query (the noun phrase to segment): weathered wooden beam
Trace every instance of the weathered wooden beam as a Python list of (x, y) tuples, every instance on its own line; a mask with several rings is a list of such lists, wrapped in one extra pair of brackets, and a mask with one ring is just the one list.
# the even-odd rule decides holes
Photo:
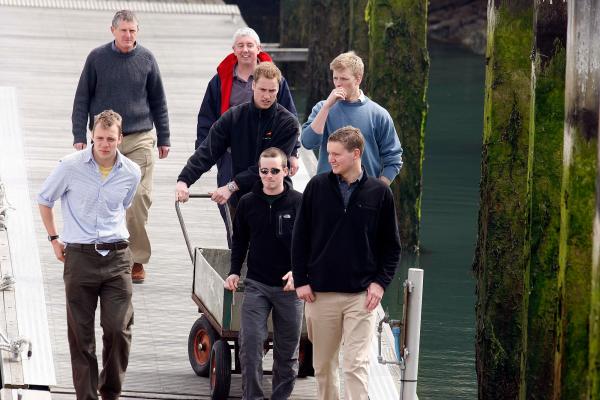
[(403, 168), (392, 186), (395, 198), (402, 246), (407, 249), (418, 249), (422, 183), (422, 166), (424, 150), (424, 132), (427, 110), (426, 96), (429, 68), (429, 60), (427, 48), (427, 0), (369, 0), (367, 7), (369, 27), (369, 93), (372, 98), (388, 110), (395, 122), (396, 129), (403, 148)]
[(525, 368), (521, 369), (524, 388), (521, 392), (521, 399), (551, 399), (555, 389), (554, 372), (554, 356), (557, 338), (556, 326), (558, 293), (558, 255), (560, 224), (560, 184), (562, 169), (562, 150), (564, 126), (564, 98), (566, 51), (567, 7), (564, 1), (551, 2), (536, 2), (534, 20), (534, 46), (532, 76), (532, 123), (530, 131), (530, 147), (529, 168), (531, 204), (529, 282), (528, 288), (529, 298)]
[(308, 58), (308, 48), (302, 48), (280, 47), (278, 43), (262, 43), (261, 45), (262, 49), (268, 53), (272, 57), (273, 61), (277, 63), (282, 62), (306, 62)]
[(531, 107), (531, 52), (533, 44), (533, 2), (525, 0), (488, 0), (488, 31), (481, 182), (480, 193), (479, 233), (474, 263), (477, 295), (476, 312), (477, 325), (476, 340), (476, 364), (480, 399), (518, 399), (521, 392), (524, 345), (527, 327), (528, 247), (528, 223), (529, 207), (528, 186), (529, 138)]
[(559, 257), (559, 276), (560, 304), (557, 328), (559, 334), (555, 366), (555, 380), (562, 384), (555, 392), (554, 399), (600, 399), (600, 331), (599, 327), (600, 301), (600, 276), (598, 264), (600, 248), (599, 208), (598, 143), (600, 75), (600, 47), (596, 44), (600, 33), (600, 0), (578, 0), (568, 2), (568, 16), (565, 106), (566, 113), (561, 196), (561, 223)]

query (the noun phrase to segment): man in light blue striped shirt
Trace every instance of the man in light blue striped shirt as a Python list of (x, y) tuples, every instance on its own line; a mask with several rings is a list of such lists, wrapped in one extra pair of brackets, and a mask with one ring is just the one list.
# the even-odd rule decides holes
[[(141, 177), (140, 167), (120, 153), (117, 148), (123, 139), (121, 115), (109, 109), (96, 116), (92, 133), (93, 146), (63, 158), (44, 183), (38, 195), (38, 202), (41, 216), (57, 259), (64, 263), (64, 277), (67, 308), (68, 339), (70, 348), (74, 385), (78, 400), (98, 400), (98, 391), (104, 400), (118, 399), (127, 367), (131, 340), (131, 326), (133, 322), (131, 267), (133, 263), (128, 246), (129, 234), (126, 225), (125, 211), (131, 204)], [(103, 330), (103, 370), (99, 376), (95, 350), (95, 312), (99, 297), (101, 305), (100, 319)], [(62, 241), (60, 240), (54, 219), (53, 205), (60, 198), (62, 203), (63, 225)]]

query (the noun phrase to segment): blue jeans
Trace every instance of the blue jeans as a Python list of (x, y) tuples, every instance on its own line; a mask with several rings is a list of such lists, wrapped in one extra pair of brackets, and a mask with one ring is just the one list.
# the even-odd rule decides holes
[(269, 286), (253, 280), (245, 279), (244, 299), (241, 314), (241, 327), (239, 337), (243, 396), (243, 400), (263, 400), (262, 378), (263, 376), (262, 361), (264, 353), (264, 343), (267, 339), (268, 333), (267, 323), (269, 314), (272, 310), (273, 332), (273, 359), (272, 400), (283, 400), (288, 399), (293, 390), (298, 370), (298, 351), (301, 332), (304, 302), (297, 298), (295, 291), (283, 291), (282, 287)]

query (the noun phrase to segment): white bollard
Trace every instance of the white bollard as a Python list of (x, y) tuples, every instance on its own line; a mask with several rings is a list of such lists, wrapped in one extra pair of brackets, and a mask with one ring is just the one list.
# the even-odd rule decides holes
[(417, 387), (419, 356), (420, 336), (423, 286), (423, 276), (424, 270), (411, 267), (408, 271), (409, 297), (406, 320), (406, 349), (409, 354), (404, 354), (405, 364), (405, 369), (403, 375), (401, 400), (418, 400), (416, 391)]

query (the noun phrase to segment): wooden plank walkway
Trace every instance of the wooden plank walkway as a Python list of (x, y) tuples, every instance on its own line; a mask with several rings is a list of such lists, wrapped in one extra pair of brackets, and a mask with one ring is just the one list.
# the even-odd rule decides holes
[[(172, 149), (168, 159), (158, 161), (155, 174), (154, 204), (151, 210), (149, 228), (154, 252), (145, 284), (134, 286), (135, 322), (131, 358), (126, 380), (124, 398), (202, 399), (208, 397), (208, 380), (194, 375), (187, 358), (187, 338), (189, 330), (198, 315), (191, 297), (192, 270), (174, 210), (174, 185), (177, 174), (193, 150), (195, 136), (196, 114), (207, 84), (218, 62), (230, 49), (232, 32), (243, 24), (242, 20), (234, 21), (229, 16), (205, 15), (140, 14), (139, 42), (153, 51), (161, 67), (167, 94), (171, 121)], [(65, 304), (61, 265), (54, 258), (37, 212), (35, 196), (42, 182), (61, 157), (72, 151), (72, 140), (70, 116), (75, 89), (85, 58), (91, 49), (111, 40), (109, 27), (113, 12), (10, 7), (0, 6), (0, 86), (14, 86), (17, 91), (32, 209), (42, 265), (50, 333), (54, 355), (57, 384), (53, 389), (53, 399), (74, 400), (66, 335)], [(192, 237), (195, 243), (213, 247), (225, 245), (224, 230), (214, 204), (208, 202), (185, 205), (186, 217), (192, 225)], [(298, 380), (293, 399), (315, 398), (316, 386), (313, 378)], [(215, 187), (214, 171), (196, 185), (195, 190), (201, 193)], [(233, 375), (231, 397), (240, 398), (240, 377)], [(97, 326), (98, 354), (101, 354), (100, 330)], [(270, 378), (266, 377), (265, 387), (270, 387)]]

